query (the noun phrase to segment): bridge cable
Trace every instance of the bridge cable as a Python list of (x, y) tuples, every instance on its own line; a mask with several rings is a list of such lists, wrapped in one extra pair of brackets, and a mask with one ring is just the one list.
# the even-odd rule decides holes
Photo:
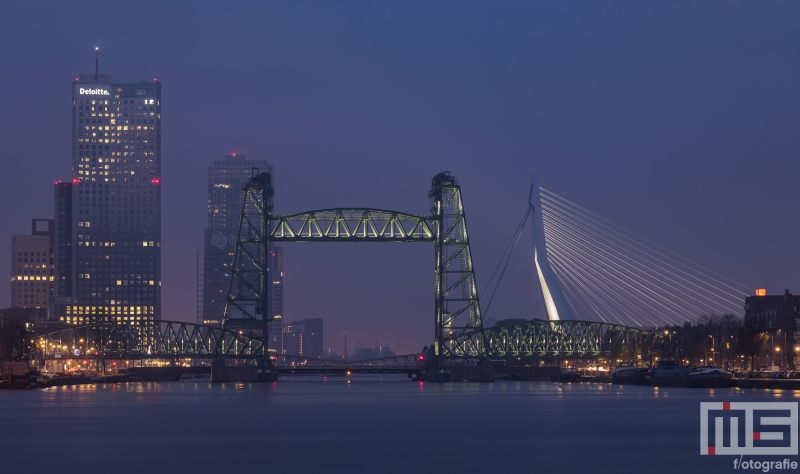
[[(718, 276), (738, 286), (738, 288), (728, 285), (719, 280), (715, 280), (747, 296), (749, 288), (747, 286), (733, 280), (703, 266), (647, 239), (634, 233), (615, 223), (595, 213), (544, 188), (540, 188), (547, 196), (561, 201), (595, 218), (603, 223), (597, 223), (632, 240), (635, 240), (625, 234), (632, 236), (663, 251), (700, 268), (710, 273)], [(675, 262), (688, 267), (685, 263), (681, 263), (679, 260), (671, 259)], [(665, 255), (660, 254), (666, 258), (671, 258)]]
[[(581, 240), (575, 240), (577, 232), (568, 235), (564, 234), (560, 234), (563, 240), (572, 243), (585, 250), (590, 250), (584, 256), (589, 255), (589, 258), (597, 258), (590, 252), (597, 249), (601, 260), (605, 261), (610, 265), (616, 267), (622, 272), (629, 270), (646, 272), (648, 268), (637, 268), (642, 266), (640, 262), (603, 242), (593, 241), (585, 237)], [(650, 277), (663, 286), (662, 289), (669, 288), (665, 292), (673, 296), (678, 296), (675, 292), (689, 296), (689, 300), (683, 299), (687, 302), (690, 300), (699, 301), (703, 299), (710, 301), (712, 305), (705, 308), (713, 310), (713, 305), (719, 303), (696, 291), (679, 284), (678, 285), (699, 296), (698, 298), (690, 295), (685, 291), (680, 290), (670, 283), (677, 283), (672, 279), (662, 274), (656, 274)], [(692, 308), (700, 312), (705, 310), (693, 304), (689, 303)], [(628, 261), (631, 267), (625, 267), (619, 264), (620, 261), (624, 262)], [(560, 233), (559, 231), (551, 228), (550, 232)], [(611, 275), (620, 279), (617, 274)], [(631, 280), (631, 278), (626, 276), (626, 279)], [(605, 251), (605, 255), (599, 251)], [(612, 254), (615, 258), (608, 256)], [(641, 285), (637, 279), (636, 283)], [(602, 270), (602, 266), (597, 267)], [(624, 276), (624, 272), (619, 274)]]
[[(746, 295), (745, 286), (675, 253), (616, 224), (591, 211), (541, 187), (541, 201), (546, 243), (556, 275), (562, 283), (569, 304), (579, 319), (600, 319), (604, 321), (659, 325), (689, 321), (698, 316), (712, 312), (741, 312), (741, 299)], [(509, 246), (512, 254), (522, 230), (519, 226)], [(507, 260), (495, 286), (494, 293), (508, 265)], [(490, 282), (503, 262), (502, 258)]]
[(490, 296), (489, 301), (484, 309), (482, 309), (482, 317), (485, 318), (498, 289), (504, 274), (511, 260), (511, 257), (519, 241), (526, 222), (531, 212), (532, 209), (529, 205), (520, 223), (517, 227), (498, 264), (489, 280), (486, 288), (480, 298), (483, 299), (486, 293), (490, 288), (496, 274), (498, 270), (505, 260), (502, 270), (496, 282), (493, 290)]
[[(547, 211), (553, 212), (553, 215), (561, 211), (565, 212), (559, 216), (563, 219), (571, 219), (584, 229), (593, 230), (597, 231), (599, 229), (594, 229), (591, 227), (591, 223), (581, 222), (580, 217), (567, 214), (565, 214), (570, 212), (574, 213), (573, 209), (566, 209), (557, 204), (546, 202)], [(656, 262), (660, 262), (659, 268), (665, 271), (668, 271), (664, 266), (668, 267), (689, 277), (698, 281), (705, 282), (706, 279), (702, 279), (688, 272), (656, 258), (651, 257)], [(614, 236), (602, 229), (598, 231), (610, 236), (610, 240), (618, 242), (618, 246), (623, 248), (628, 252), (634, 249), (625, 246), (625, 242)], [(735, 298), (740, 298), (744, 293), (732, 294), (714, 285), (707, 284), (717, 290)], [(635, 245), (641, 246), (645, 248), (645, 250), (650, 250), (634, 240), (626, 236), (623, 236), (627, 239), (633, 241)], [(643, 253), (643, 249), (636, 249), (636, 252)], [(682, 263), (678, 263), (684, 267), (691, 268)], [(723, 286), (727, 286), (723, 282)], [(677, 276), (676, 274), (672, 273), (673, 275)]]
[[(581, 253), (581, 258), (595, 262), (592, 266), (583, 265), (583, 273), (591, 273), (594, 277), (590, 279), (604, 281), (619, 288), (624, 292), (646, 306), (650, 305), (625, 289), (626, 287), (642, 296), (661, 308), (670, 312), (680, 312), (681, 306), (689, 306), (702, 313), (703, 309), (691, 303), (692, 298), (688, 299), (680, 296), (681, 292), (670, 291), (662, 288), (661, 292), (648, 291), (648, 287), (642, 282), (665, 284), (657, 278), (650, 277), (648, 282), (648, 276), (640, 272), (636, 272), (630, 276), (627, 268), (620, 264), (610, 256), (591, 252), (598, 248), (590, 243), (581, 243), (553, 229), (547, 229), (546, 234), (552, 244), (553, 256), (561, 256), (566, 253), (565, 258), (573, 259), (569, 256), (568, 246), (576, 247)], [(606, 268), (615, 266), (617, 271), (611, 272)], [(665, 298), (664, 293), (669, 294), (673, 299)], [(676, 304), (675, 299), (680, 300), (682, 305)], [(673, 306), (674, 310), (666, 307)], [(626, 301), (622, 299), (616, 301)], [(663, 299), (663, 303), (658, 301)], [(667, 285), (668, 288), (674, 289)]]
[[(609, 254), (615, 254), (615, 259), (606, 257), (607, 262), (623, 270), (627, 269), (618, 264), (618, 260), (630, 262), (630, 269), (645, 272), (654, 270), (641, 263), (648, 255), (641, 255), (634, 259), (630, 257), (631, 249), (613, 242), (603, 241), (586, 237), (587, 233), (583, 229), (572, 226), (565, 230), (573, 231), (565, 239), (576, 238), (580, 235), (585, 236), (581, 239), (585, 246), (598, 251), (598, 255)], [(680, 293), (699, 303), (704, 300), (707, 302), (702, 304), (713, 311), (715, 306), (725, 306), (732, 302), (728, 299), (718, 296), (711, 298), (708, 292), (702, 293), (679, 282), (675, 278), (689, 284), (689, 280), (668, 270), (664, 269), (657, 264), (651, 262), (651, 265), (661, 270), (661, 272), (651, 272), (650, 276), (660, 284)], [(570, 227), (570, 224), (559, 217), (551, 217), (560, 223)], [(728, 309), (738, 310), (738, 304), (734, 303)], [(695, 310), (704, 311), (696, 306), (692, 305)], [(695, 275), (691, 277), (703, 284)], [(714, 290), (720, 290), (712, 285)], [(708, 302), (713, 303), (708, 307)]]

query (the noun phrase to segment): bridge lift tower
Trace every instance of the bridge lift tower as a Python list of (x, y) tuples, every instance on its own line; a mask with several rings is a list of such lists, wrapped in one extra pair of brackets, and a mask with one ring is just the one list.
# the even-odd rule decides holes
[[(267, 172), (258, 173), (258, 169), (254, 168), (253, 176), (242, 188), (243, 197), (234, 253), (230, 270), (231, 274), (227, 294), (222, 329), (237, 331), (242, 334), (246, 333), (252, 341), (261, 341), (261, 346), (253, 348), (253, 353), (261, 356), (257, 372), (259, 381), (267, 382), (277, 380), (277, 375), (268, 350), (269, 326), (273, 318), (271, 300), (272, 284), (270, 272), (271, 263), (270, 222), (272, 216), (274, 191), (271, 174)], [(217, 368), (224, 365), (224, 361), (217, 360)], [(223, 353), (222, 348), (218, 348), (217, 353)]]

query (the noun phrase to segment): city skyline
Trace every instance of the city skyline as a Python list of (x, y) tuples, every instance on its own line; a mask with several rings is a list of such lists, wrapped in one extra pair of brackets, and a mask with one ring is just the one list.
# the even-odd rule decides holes
[[(165, 112), (164, 169), (164, 314), (166, 319), (194, 320), (195, 256), (205, 220), (205, 169), (216, 157), (236, 152), (271, 162), (281, 171), (276, 186), (276, 213), (350, 205), (395, 209), (425, 215), (430, 176), (450, 169), (463, 186), (479, 286), (484, 285), (524, 209), (531, 174), (538, 169), (542, 185), (678, 253), (751, 287), (766, 287), (774, 294), (800, 289), (795, 248), (800, 224), (786, 218), (797, 198), (790, 172), (796, 147), (798, 66), (781, 60), (792, 55), (797, 33), (769, 10), (746, 7), (731, 14), (749, 21), (736, 27), (735, 48), (715, 41), (730, 26), (711, 9), (697, 8), (698, 20), (669, 16), (670, 26), (651, 19), (644, 22), (666, 39), (640, 42), (640, 51), (612, 70), (597, 59), (638, 39), (641, 26), (607, 12), (582, 13), (565, 6), (506, 8), (480, 21), (481, 9), (473, 5), (451, 19), (442, 8), (431, 7), (417, 25), (441, 24), (439, 33), (401, 34), (402, 48), (375, 25), (397, 32), (392, 15), (408, 13), (405, 8), (324, 9), (297, 24), (294, 7), (265, 7), (272, 30), (246, 33), (252, 44), (215, 34), (203, 41), (207, 55), (179, 57), (182, 45), (157, 32), (147, 43), (148, 54), (113, 38), (110, 24), (54, 45), (50, 35), (2, 53), (8, 65), (30, 57), (34, 83), (8, 76), (1, 100), (18, 112), (1, 122), (9, 159), (3, 161), (14, 181), (1, 192), (6, 203), (27, 192), (33, 195), (9, 210), (0, 242), (7, 249), (14, 231), (24, 233), (31, 218), (51, 218), (53, 181), (69, 176), (69, 107), (62, 84), (93, 68), (94, 46), (101, 46), (100, 68), (121, 77), (160, 78), (173, 95)], [(403, 318), (411, 314), (411, 328), (431, 326), (433, 249), (427, 248), (287, 244), (286, 316), (292, 320), (325, 315), (327, 347), (336, 349), (344, 329), (371, 343), (374, 333), (400, 338), (406, 353), (429, 341), (431, 332), (404, 327)], [(529, 258), (527, 245), (513, 265), (490, 316), (516, 315), (535, 306), (533, 273), (519, 262)], [(533, 35), (522, 24), (539, 13), (563, 19)], [(367, 276), (377, 268), (404, 268), (400, 274), (379, 282)], [(27, 125), (36, 122), (48, 130), (48, 141), (34, 141)], [(57, 35), (59, 5), (41, 18)], [(194, 20), (202, 24), (234, 18), (208, 11)], [(21, 158), (32, 155), (42, 163), (34, 174)], [(653, 5), (636, 7), (654, 18), (665, 11)], [(3, 37), (7, 45), (20, 28), (8, 24)], [(0, 291), (0, 307), (11, 304), (6, 284)], [(476, 58), (495, 66), (479, 71), (470, 66)], [(251, 60), (261, 54), (271, 58), (272, 69)], [(176, 18), (179, 9), (165, 6), (163, 19)], [(351, 28), (334, 28), (324, 13)], [(464, 16), (481, 26), (464, 30)], [(288, 38), (294, 44), (274, 43), (275, 35)], [(660, 61), (649, 60), (647, 52), (660, 52)], [(268, 79), (269, 88), (259, 87), (258, 77)], [(594, 91), (590, 98), (574, 91)]]

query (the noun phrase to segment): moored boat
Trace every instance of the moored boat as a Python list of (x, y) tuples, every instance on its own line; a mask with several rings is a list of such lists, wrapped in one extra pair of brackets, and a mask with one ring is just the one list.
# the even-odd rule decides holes
[(730, 388), (732, 385), (732, 373), (724, 369), (716, 367), (709, 367), (697, 370), (689, 374), (689, 386), (699, 388)]
[(675, 387), (689, 387), (689, 376), (692, 371), (690, 368), (682, 367), (672, 359), (663, 359), (657, 366), (650, 370), (646, 377), (649, 381), (649, 385), (660, 387), (664, 386)]
[(642, 384), (647, 385), (647, 381), (644, 379), (644, 375), (647, 373), (647, 369), (640, 368), (629, 366), (617, 366), (612, 375), (612, 383), (617, 384)]
[(581, 376), (580, 372), (576, 369), (572, 368), (567, 368), (551, 374), (551, 381), (556, 382), (581, 382)]
[(180, 381), (206, 381), (210, 380), (210, 374), (205, 374), (190, 373), (186, 374), (182, 374), (178, 379)]

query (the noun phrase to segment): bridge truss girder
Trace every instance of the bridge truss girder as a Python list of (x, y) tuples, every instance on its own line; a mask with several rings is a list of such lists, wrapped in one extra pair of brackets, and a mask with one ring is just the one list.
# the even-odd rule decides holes
[(35, 346), (46, 359), (127, 358), (223, 358), (236, 359), (263, 358), (264, 350), (263, 341), (258, 338), (253, 338), (240, 331), (183, 322), (161, 320), (147, 323), (141, 326), (112, 323), (101, 323), (79, 326), (72, 326), (46, 334), (35, 341)]
[[(34, 341), (35, 355), (47, 359), (160, 359), (179, 358), (202, 359), (264, 359), (264, 346), (260, 337), (254, 338), (242, 331), (182, 322), (161, 320), (139, 327), (111, 322), (69, 327), (40, 336)], [(616, 351), (641, 352), (652, 350), (654, 336), (657, 346), (664, 336), (652, 331), (598, 322), (565, 320), (561, 321), (519, 321), (512, 325), (496, 326), (485, 330), (487, 357), (612, 357)], [(318, 359), (299, 356), (278, 355), (271, 353), (271, 358), (277, 368), (307, 368), (412, 369), (420, 365), (419, 354), (404, 355), (357, 361)], [(72, 351), (80, 349), (77, 355)]]
[(276, 216), (270, 220), (270, 242), (308, 242), (317, 241), (360, 242), (364, 241), (379, 242), (434, 242), (433, 223), (429, 217), (413, 215), (392, 211), (373, 209), (325, 209), (290, 215)]
[(491, 356), (500, 357), (510, 356), (545, 357), (583, 357), (587, 356), (602, 357), (611, 357), (624, 348), (632, 353), (638, 350), (653, 348), (650, 342), (654, 336), (652, 331), (601, 322), (569, 320), (552, 321), (534, 320), (492, 327), (485, 331)]

